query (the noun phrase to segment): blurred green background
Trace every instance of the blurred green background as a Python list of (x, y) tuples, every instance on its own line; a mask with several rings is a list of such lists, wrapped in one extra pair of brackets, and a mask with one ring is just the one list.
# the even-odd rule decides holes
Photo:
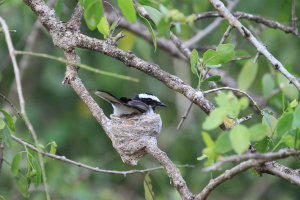
[[(135, 168), (124, 163), (113, 148), (111, 142), (87, 108), (70, 86), (63, 87), (61, 83), (64, 77), (65, 69), (65, 64), (59, 62), (31, 56), (29, 65), (22, 80), (23, 91), (26, 103), (26, 110), (41, 143), (45, 145), (51, 140), (58, 144), (57, 155), (61, 155), (78, 162), (108, 170), (119, 170), (142, 169), (160, 166), (151, 156), (144, 157)], [(179, 131), (176, 128), (190, 102), (181, 95), (170, 89), (157, 80), (135, 69), (127, 67), (119, 61), (99, 53), (87, 50), (76, 49), (77, 54), (81, 57), (81, 63), (106, 71), (138, 78), (140, 82), (136, 83), (93, 73), (89, 71), (79, 70), (79, 75), (87, 89), (101, 89), (112, 93), (119, 97), (123, 96), (132, 97), (137, 93), (149, 92), (154, 94), (169, 107), (156, 110), (160, 113), (163, 123), (163, 128), (158, 140), (158, 146), (167, 153), (170, 159), (176, 164), (194, 164), (196, 168), (181, 168), (180, 170), (190, 190), (194, 193), (199, 193), (209, 181), (211, 177), (216, 177), (226, 169), (235, 165), (229, 163), (223, 167), (223, 171), (203, 174), (202, 170), (204, 161), (196, 161), (202, 154), (202, 150), (205, 146), (201, 136), (202, 124), (206, 116), (204, 112), (194, 105), (190, 114)], [(144, 199), (143, 178), (141, 174), (131, 174), (126, 176), (98, 173), (59, 161), (47, 158), (46, 169), (50, 192), (52, 199), (80, 200), (85, 199), (138, 199)], [(299, 199), (299, 187), (273, 176), (264, 174), (262, 178), (252, 176), (250, 171), (246, 171), (217, 187), (208, 198), (218, 200), (236, 199), (247, 200), (257, 199), (272, 200), (277, 199), (294, 200)], [(132, 52), (143, 59), (157, 64), (164, 70), (177, 76), (195, 88), (198, 80), (191, 72), (188, 64), (173, 58), (166, 52), (158, 48), (154, 54), (154, 47), (141, 38), (134, 36), (128, 36), (120, 40), (120, 48), (130, 48)], [(24, 50), (27, 44), (27, 38), (36, 20), (35, 14), (20, 0), (5, 1), (0, 7), (0, 15), (6, 22), (10, 29), (18, 31), (10, 34), (16, 50)], [(269, 51), (284, 65), (291, 63), (291, 72), (300, 74), (300, 70), (298, 66), (300, 41), (296, 36), (272, 29), (267, 27), (259, 36), (262, 43), (267, 45)], [(291, 24), (291, 0), (253, 0), (251, 1), (241, 1), (234, 10), (260, 15), (268, 19), (275, 20), (286, 25)], [(18, 97), (11, 94), (14, 77), (14, 73), (3, 33), (0, 33), (0, 92), (7, 97), (19, 109)], [(155, 199), (181, 199), (176, 189), (172, 186), (165, 170), (158, 170), (150, 174), (155, 195)], [(157, 0), (169, 8), (175, 8), (183, 12), (187, 15), (215, 9), (205, 0)], [(24, 199), (20, 193), (15, 188), (9, 166), (4, 162), (0, 177), (0, 193), (6, 200), (15, 199)], [(37, 41), (33, 51), (63, 57), (62, 51), (53, 45), (52, 40), (48, 32), (43, 27), (35, 40)], [(223, 21), (221, 25), (200, 42), (199, 45), (217, 45), (228, 26), (228, 22)], [(261, 86), (261, 79), (264, 73), (270, 72), (266, 59), (260, 55), (258, 75), (250, 90), (258, 95), (262, 95)], [(189, 38), (195, 34), (195, 30), (203, 29), (215, 19), (211, 18), (197, 21), (190, 29), (183, 29), (181, 38)], [(68, 20), (77, 2), (70, 0), (64, 0), (64, 9), (60, 18), (63, 22)], [(255, 56), (257, 50), (239, 34), (237, 49), (245, 49), (251, 56)], [(21, 120), (18, 118), (16, 137), (32, 141), (32, 136), (28, 132)], [(25, 149), (19, 144), (14, 141), (11, 148), (5, 148), (5, 159), (10, 163), (15, 153)], [(31, 185), (30, 199), (35, 200), (45, 199), (45, 194), (41, 185), (36, 191)], [(90, 32), (82, 19), (81, 32), (92, 37), (103, 39), (102, 35), (96, 30)], [(95, 99), (108, 116), (113, 112), (110, 104), (93, 95)], [(270, 100), (270, 105), (281, 115), (280, 101), (281, 92)], [(235, 79), (243, 65), (233, 62), (228, 74)], [(290, 158), (278, 162), (292, 168), (297, 168), (295, 160)], [(254, 118), (245, 123), (247, 126), (261, 121), (261, 116), (255, 113)], [(247, 27), (259, 27), (257, 23), (244, 20), (239, 20)], [(209, 132), (214, 140), (220, 132), (220, 128)], [(241, 113), (240, 117), (253, 113), (253, 109), (249, 108)], [(0, 109), (8, 108), (6, 103), (3, 99), (0, 103)], [(26, 163), (23, 157), (21, 164), (21, 169), (25, 170)], [(144, 0), (139, 3), (153, 6), (150, 1)], [(214, 94), (210, 94), (206, 97), (213, 102)], [(299, 1), (296, 1), (296, 11), (300, 9)], [(231, 43), (233, 32), (226, 42)], [(116, 28), (116, 34), (124, 29)], [(209, 88), (204, 83), (203, 91)], [(117, 5), (116, 1), (112, 1), (113, 5)], [(226, 70), (227, 65), (221, 67)], [(18, 56), (18, 61), (23, 56)], [(205, 52), (199, 52), (200, 56)]]

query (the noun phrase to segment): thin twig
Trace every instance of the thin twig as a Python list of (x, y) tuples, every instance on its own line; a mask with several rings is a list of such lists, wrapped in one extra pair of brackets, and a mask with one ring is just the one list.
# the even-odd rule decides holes
[[(96, 172), (106, 173), (113, 174), (119, 174), (125, 176), (128, 174), (138, 173), (142, 173), (152, 171), (164, 169), (164, 167), (163, 166), (152, 168), (141, 170), (134, 170), (124, 171), (106, 170), (100, 169), (97, 167), (92, 167), (69, 159), (64, 156), (60, 156), (51, 154), (41, 150), (31, 145), (17, 137), (13, 135), (11, 135), (11, 138), (17, 142), (36, 152), (38, 152), (44, 156), (45, 156), (61, 161), (65, 162), (70, 163), (79, 167), (85, 168)], [(186, 164), (188, 165), (179, 165), (176, 167), (195, 167), (194, 165), (190, 165)]]
[(10, 105), (16, 112), (22, 120), (26, 126), (30, 134), (30, 130), (28, 125), (25, 120), (20, 113), (15, 107), (4, 95), (0, 93), (0, 96), (6, 101), (10, 104)]
[(229, 25), (222, 38), (221, 39), (220, 43), (219, 44), (219, 45), (223, 44), (226, 39), (229, 35), (229, 34), (233, 28), (233, 26), (231, 25)]
[(103, 2), (106, 3), (111, 6), (116, 14), (117, 18), (118, 16), (117, 24), (116, 25), (110, 33), (110, 38), (112, 38), (112, 37), (117, 26), (118, 26), (121, 19), (121, 15), (120, 17), (118, 13), (115, 9), (109, 2), (105, 1)]
[[(14, 52), (14, 48), (10, 37), (8, 26), (7, 26), (5, 21), (0, 17), (0, 22), (4, 31), (6, 40), (8, 47), (14, 70), (15, 77), (17, 85), (18, 94), (20, 103), (21, 111), (21, 113), (23, 116), (28, 125), (30, 131), (34, 140), (36, 146), (38, 146), (38, 140), (34, 130), (27, 116), (25, 108), (25, 101), (23, 95), (21, 81), (20, 74), (16, 59)], [(45, 171), (44, 162), (43, 162), (41, 154), (38, 154), (39, 162), (42, 170), (42, 174), (44, 185), (47, 200), (50, 200), (50, 197), (48, 189), (47, 179)]]
[(242, 93), (248, 97), (253, 103), (254, 106), (261, 112), (262, 112), (260, 108), (258, 106), (256, 102), (245, 92), (238, 89), (227, 87), (222, 87), (220, 88), (213, 89), (211, 90), (205, 91), (202, 93), (206, 94), (217, 91), (218, 90), (230, 90)]
[(1, 148), (0, 152), (1, 150), (0, 155), (0, 172), (1, 174), (3, 159), (4, 161), (4, 156), (5, 142), (3, 138), (1, 144)]
[(1, 5), (6, 2), (5, 1), (5, 0), (4, 0), (0, 2), (0, 6)]
[(33, 56), (46, 58), (58, 61), (64, 63), (74, 65), (86, 70), (93, 71), (93, 72), (108, 76), (112, 76), (113, 77), (127, 80), (137, 82), (139, 82), (139, 79), (134, 78), (127, 76), (117, 74), (104, 71), (93, 68), (84, 64), (82, 64), (74, 62), (64, 59), (60, 57), (50, 56), (52, 55), (38, 53), (23, 51), (14, 51), (15, 54), (20, 54), (29, 55)]
[(190, 102), (188, 109), (186, 111), (182, 117), (180, 123), (178, 124), (177, 129), (179, 129), (180, 128), (187, 117), (192, 107), (193, 103), (194, 102)]
[(297, 23), (296, 22), (297, 18), (295, 12), (295, 0), (292, 0), (292, 24), (293, 32), (294, 34), (298, 34)]

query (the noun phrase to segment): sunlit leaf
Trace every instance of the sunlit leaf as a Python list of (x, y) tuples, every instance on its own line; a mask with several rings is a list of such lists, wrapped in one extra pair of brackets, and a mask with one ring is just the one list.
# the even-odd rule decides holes
[(11, 172), (13, 176), (17, 176), (19, 171), (19, 165), (21, 161), (22, 157), (22, 152), (20, 152), (16, 154), (15, 155), (12, 161), (11, 166)]
[(50, 154), (51, 154), (55, 155), (56, 153), (57, 145), (53, 140), (51, 143)]
[(293, 108), (297, 106), (298, 105), (298, 101), (296, 99), (294, 100), (290, 103), (290, 107)]
[(250, 137), (250, 133), (248, 128), (246, 126), (238, 124), (230, 131), (229, 136), (231, 143), (232, 147), (236, 153), (241, 154), (245, 152), (245, 150), (249, 148)]
[(85, 0), (85, 8), (86, 8), (84, 12), (84, 18), (86, 22), (88, 27), (90, 30), (94, 30), (97, 26), (101, 19), (103, 14), (103, 8), (102, 1), (100, 0)]
[(120, 7), (122, 12), (127, 19), (132, 23), (136, 23), (136, 14), (134, 6), (131, 0), (118, 0), (119, 7)]
[(250, 136), (250, 140), (253, 141), (259, 141), (263, 139), (263, 138), (267, 136), (267, 130), (268, 126), (264, 124), (259, 124), (261, 123), (253, 125), (249, 128)]
[(279, 86), (279, 87), (286, 97), (291, 100), (298, 99), (299, 99), (299, 92), (297, 88), (292, 84), (289, 84), (289, 80), (283, 75), (279, 72), (277, 74), (276, 72), (277, 79)]
[(207, 155), (203, 154), (202, 156), (197, 158), (197, 160), (202, 160), (208, 157)]
[(297, 129), (300, 128), (300, 105), (299, 103), (294, 112), (294, 113), (293, 127), (292, 125), (293, 129)]
[(294, 137), (293, 137), (290, 135), (289, 135), (284, 139), (284, 143), (290, 148), (294, 148), (295, 141)]
[(145, 18), (144, 19), (149, 31), (152, 38), (153, 43), (154, 47), (154, 52), (156, 52), (157, 45), (156, 40), (155, 34), (149, 21)]
[(209, 134), (206, 132), (202, 132), (202, 136), (205, 143), (207, 147), (214, 147), (214, 142), (211, 138)]
[(205, 52), (203, 56), (203, 61), (204, 65), (218, 65), (222, 63), (225, 63), (229, 61), (234, 57), (235, 53), (234, 49), (235, 47), (234, 45), (230, 44), (221, 44), (223, 45), (219, 45), (217, 51), (210, 49)]
[(102, 33), (104, 36), (105, 39), (110, 33), (109, 29), (109, 25), (106, 18), (104, 17), (103, 16), (97, 26), (98, 29), (100, 33)]
[(263, 95), (266, 99), (269, 96), (274, 89), (275, 87), (275, 83), (274, 79), (271, 75), (271, 74), (268, 73), (264, 75), (262, 79), (263, 93)]
[(111, 31), (116, 27), (117, 23), (117, 21), (116, 21), (111, 24), (113, 25), (111, 25), (109, 30)]
[(130, 50), (131, 50), (134, 45), (135, 39), (136, 37), (134, 36), (136, 35), (131, 32), (125, 29), (124, 31), (123, 29), (123, 33), (127, 36), (126, 37), (118, 41), (118, 44), (117, 44), (119, 48), (125, 51)]
[(253, 59), (249, 59), (243, 67), (240, 73), (239, 72), (238, 81), (238, 87), (243, 91), (247, 91), (252, 84), (255, 79), (257, 72), (258, 67), (258, 63), (253, 63)]
[(239, 101), (238, 105), (241, 110), (245, 110), (249, 105), (249, 101), (248, 98), (244, 97), (243, 97), (239, 99)]
[(218, 154), (215, 152), (213, 147), (206, 147), (208, 148), (204, 148), (202, 151), (203, 155), (205, 155), (209, 158), (208, 159), (205, 163), (204, 165), (207, 166), (211, 165), (214, 159), (215, 159)]
[(204, 130), (211, 130), (218, 127), (218, 126), (222, 124), (224, 119), (226, 115), (226, 109), (224, 108), (216, 108), (216, 109), (210, 112), (209, 116), (207, 116), (202, 126)]
[(218, 136), (218, 137), (215, 143), (215, 151), (222, 154), (227, 152), (231, 150), (232, 150), (232, 148), (229, 136), (229, 132), (227, 131), (223, 132)]
[(265, 115), (262, 120), (262, 124), (268, 125), (267, 126), (267, 136), (270, 137), (271, 137), (273, 130), (274, 132), (273, 137), (276, 138), (277, 136), (276, 132), (278, 132), (275, 129), (276, 126), (278, 121), (275, 117), (271, 115), (267, 115), (268, 116), (269, 120), (269, 123), (267, 120)]

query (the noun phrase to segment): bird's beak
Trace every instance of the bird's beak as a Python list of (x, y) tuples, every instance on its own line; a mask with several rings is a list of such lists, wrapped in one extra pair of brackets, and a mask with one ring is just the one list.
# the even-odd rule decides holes
[(161, 102), (156, 106), (160, 106), (167, 107), (167, 105)]

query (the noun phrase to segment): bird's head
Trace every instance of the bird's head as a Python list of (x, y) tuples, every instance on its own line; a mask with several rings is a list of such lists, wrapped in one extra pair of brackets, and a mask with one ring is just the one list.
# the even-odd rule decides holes
[(133, 99), (134, 100), (139, 100), (145, 103), (149, 106), (154, 110), (158, 107), (160, 106), (167, 107), (167, 105), (161, 102), (160, 101), (156, 96), (150, 93), (139, 93), (141, 94), (137, 94)]

